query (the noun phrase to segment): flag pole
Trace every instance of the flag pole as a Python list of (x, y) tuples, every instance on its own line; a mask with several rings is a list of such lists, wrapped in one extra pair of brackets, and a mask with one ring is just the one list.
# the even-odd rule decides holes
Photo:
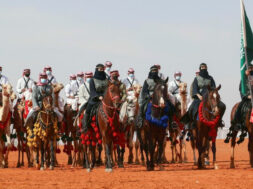
[[(246, 31), (245, 16), (245, 9), (243, 0), (241, 0), (241, 16), (243, 27), (243, 31), (244, 45), (245, 61), (247, 71), (249, 66), (248, 65), (247, 49), (247, 40)], [(252, 91), (252, 87), (250, 81), (250, 75), (247, 76), (248, 80), (248, 81), (250, 92), (251, 101), (252, 107), (253, 109), (253, 104)]]

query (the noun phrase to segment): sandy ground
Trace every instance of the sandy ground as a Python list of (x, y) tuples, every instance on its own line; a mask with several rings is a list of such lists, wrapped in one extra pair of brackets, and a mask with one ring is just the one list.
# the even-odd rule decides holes
[[(236, 149), (236, 169), (229, 169), (230, 147), (228, 144), (224, 144), (222, 140), (217, 140), (217, 157), (219, 168), (219, 170), (213, 170), (211, 166), (204, 170), (198, 170), (196, 166), (193, 166), (192, 157), (192, 151), (188, 143), (188, 156), (189, 162), (181, 164), (165, 164), (165, 171), (159, 171), (157, 167), (154, 172), (147, 172), (144, 166), (138, 165), (131, 165), (125, 164), (125, 168), (115, 168), (112, 173), (106, 173), (103, 166), (95, 169), (90, 173), (87, 173), (83, 168), (72, 168), (66, 165), (67, 161), (67, 156), (63, 153), (58, 154), (58, 160), (61, 165), (53, 170), (40, 171), (33, 168), (27, 168), (27, 163), (24, 168), (15, 168), (17, 159), (17, 152), (11, 152), (9, 158), (9, 164), (10, 168), (4, 169), (0, 169), (0, 189), (5, 188), (73, 188), (121, 188), (119, 189), (128, 188), (142, 188), (140, 189), (149, 188), (213, 188), (253, 188), (253, 170), (249, 164), (249, 159), (247, 149), (247, 140)], [(167, 157), (170, 161), (171, 156), (169, 147), (167, 146)]]

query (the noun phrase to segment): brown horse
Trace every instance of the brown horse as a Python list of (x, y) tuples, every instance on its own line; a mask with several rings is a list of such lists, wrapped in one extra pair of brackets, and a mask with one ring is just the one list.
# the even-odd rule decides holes
[[(249, 135), (248, 144), (248, 148), (250, 159), (250, 164), (253, 169), (253, 125), (250, 121), (251, 113), (252, 110), (251, 105), (248, 105), (247, 107), (247, 111), (246, 115), (245, 126), (247, 127), (248, 137)], [(239, 131), (234, 129), (230, 131), (232, 132), (231, 134), (232, 138), (231, 143), (231, 153), (230, 164), (230, 168), (235, 168), (234, 157), (234, 150), (236, 143), (236, 139), (238, 132)], [(232, 109), (231, 114), (231, 127), (233, 127), (235, 126), (232, 120), (234, 120), (236, 110), (237, 110), (239, 103), (236, 103)]]
[[(33, 138), (29, 137), (28, 144), (35, 151), (36, 149), (36, 153), (34, 153), (36, 161), (36, 167), (42, 169), (40, 170), (44, 170), (44, 168), (45, 161), (50, 161), (50, 170), (54, 169), (54, 141), (56, 140), (58, 132), (58, 127), (57, 123), (58, 123), (57, 117), (54, 112), (53, 109), (53, 100), (52, 96), (47, 96), (45, 97), (44, 97), (42, 102), (43, 106), (41, 110), (38, 113), (37, 119), (33, 129), (34, 136)], [(48, 155), (50, 154), (50, 157), (47, 157), (49, 159), (46, 159), (46, 154), (46, 153), (48, 149), (50, 143), (50, 152)], [(39, 151), (40, 149), (41, 157), (41, 163), (39, 167)], [(33, 134), (32, 133), (29, 128), (28, 131), (29, 136)]]
[[(119, 116), (118, 114), (120, 102), (120, 83), (116, 83), (112, 82), (114, 83), (109, 83), (108, 87), (106, 91), (103, 99), (101, 104), (99, 105), (98, 110), (98, 121), (99, 127), (102, 137), (103, 144), (105, 151), (105, 164), (106, 168), (105, 171), (107, 172), (111, 172), (112, 170), (112, 165), (113, 161), (112, 154), (113, 146), (114, 148), (117, 144), (121, 146), (124, 141), (122, 141), (122, 134), (124, 137), (124, 134), (121, 129), (120, 127), (121, 125), (119, 121)], [(119, 166), (123, 166), (123, 149), (118, 156), (118, 164)]]
[(167, 94), (167, 86), (168, 78), (164, 81), (162, 81), (156, 84), (152, 98), (151, 102), (148, 106), (144, 123), (140, 130), (140, 137), (141, 147), (142, 145), (145, 152), (147, 170), (150, 171), (154, 170), (154, 155), (156, 144), (158, 147), (157, 163), (161, 170), (163, 169), (162, 165), (161, 164), (162, 156), (164, 145), (164, 140), (166, 136), (166, 128), (168, 124), (168, 107), (164, 105), (166, 104), (166, 100), (168, 99)]
[(205, 164), (204, 160), (207, 155), (207, 153), (209, 149), (209, 144), (210, 138), (212, 139), (212, 143), (213, 161), (214, 169), (218, 169), (218, 166), (216, 162), (216, 139), (218, 127), (218, 122), (220, 119), (220, 111), (218, 107), (218, 105), (220, 101), (220, 96), (218, 92), (219, 89), (220, 91), (221, 86), (220, 84), (217, 88), (213, 89), (212, 90), (209, 86), (208, 88), (208, 92), (204, 95), (199, 107), (199, 111), (197, 123), (197, 145), (199, 154), (198, 161), (198, 169), (205, 168)]

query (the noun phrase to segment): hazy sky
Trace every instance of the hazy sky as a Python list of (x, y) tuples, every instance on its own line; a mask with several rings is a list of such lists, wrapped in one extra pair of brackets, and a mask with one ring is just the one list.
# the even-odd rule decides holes
[[(85, 0), (0, 0), (0, 63), (3, 67), (3, 74), (7, 76), (14, 86), (21, 75), (24, 68), (32, 68), (32, 78), (37, 80), (38, 74), (45, 65), (51, 65), (58, 81), (67, 84), (69, 74), (81, 71), (93, 71), (96, 63), (103, 63), (107, 60), (112, 61), (113, 67), (120, 70), (121, 78), (125, 78), (128, 67), (133, 67), (136, 71), (136, 76), (142, 83), (148, 73), (149, 67), (156, 63), (161, 64), (163, 73), (172, 79), (174, 71), (180, 70), (183, 74), (183, 80), (190, 85), (200, 63), (205, 61), (208, 65), (209, 72), (215, 79), (217, 84), (222, 84), (221, 95), (223, 101), (227, 104), (226, 121), (227, 126), (232, 105), (240, 99), (238, 88), (240, 77), (239, 63), (240, 59), (240, 0), (214, 0), (210, 1), (196, 0), (183, 0), (179, 1), (169, 0)], [(253, 0), (245, 0), (246, 10), (253, 27)]]

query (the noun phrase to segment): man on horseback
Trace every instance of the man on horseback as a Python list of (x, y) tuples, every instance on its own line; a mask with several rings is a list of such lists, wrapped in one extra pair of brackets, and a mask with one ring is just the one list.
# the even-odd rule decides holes
[(90, 81), (93, 76), (93, 73), (91, 72), (86, 72), (85, 75), (85, 82), (81, 85), (80, 85), (78, 94), (79, 100), (80, 108), (79, 112), (82, 112), (84, 110), (83, 105), (84, 107), (86, 103), (87, 103), (90, 96), (90, 84), (89, 86)]
[(87, 103), (86, 111), (82, 120), (82, 133), (84, 132), (85, 134), (88, 130), (88, 126), (91, 114), (92, 108), (98, 104), (99, 102), (103, 100), (104, 93), (107, 89), (108, 85), (108, 79), (106, 78), (106, 74), (104, 70), (105, 68), (103, 64), (98, 64), (96, 67), (95, 73), (93, 79), (92, 77), (89, 84), (90, 88), (90, 95), (89, 99)]
[(169, 81), (168, 89), (169, 93), (174, 96), (177, 102), (181, 102), (181, 98), (179, 92), (179, 87), (180, 83), (182, 83), (181, 79), (182, 73), (179, 71), (178, 71), (174, 73), (174, 80), (170, 82)]
[(76, 75), (72, 74), (70, 77), (70, 81), (65, 87), (65, 94), (67, 99), (66, 100), (67, 105), (70, 105), (75, 115), (76, 115), (78, 107), (78, 84), (76, 80)]
[(233, 130), (237, 131), (241, 131), (241, 133), (239, 141), (237, 142), (238, 144), (244, 141), (244, 137), (248, 136), (247, 135), (247, 129), (245, 121), (246, 119), (246, 115), (249, 108), (251, 111), (251, 96), (250, 85), (253, 85), (253, 65), (249, 65), (247, 70), (245, 72), (246, 77), (246, 81), (247, 85), (245, 85), (245, 94), (242, 93), (241, 86), (241, 81), (239, 87), (239, 88), (241, 99), (242, 99), (238, 106), (236, 110), (235, 115), (230, 128), (230, 132), (227, 134), (227, 138), (225, 139), (225, 143), (228, 143), (230, 138), (232, 137), (232, 132)]
[[(152, 97), (156, 84), (162, 80), (159, 76), (158, 69), (159, 68), (155, 65), (151, 67), (150, 70), (148, 77), (144, 82), (140, 97), (139, 102), (140, 108), (138, 118), (137, 126), (140, 128), (142, 127), (143, 123), (143, 118), (144, 118), (147, 106), (147, 105), (150, 101)], [(175, 110), (175, 109), (173, 105), (169, 100), (170, 99), (165, 99), (166, 103), (169, 107), (169, 114), (170, 118), (171, 118)]]
[(33, 79), (30, 78), (30, 69), (24, 69), (23, 73), (23, 77), (20, 78), (17, 83), (16, 90), (18, 92), (18, 96), (19, 100), (18, 98), (19, 102), (23, 97), (23, 93), (28, 90), (31, 92), (32, 92), (32, 88), (34, 87), (34, 83)]
[(134, 74), (135, 72), (133, 68), (129, 68), (128, 72), (128, 76), (127, 78), (123, 80), (124, 85), (126, 86), (126, 90), (128, 90), (132, 89), (133, 86), (137, 84), (139, 84), (138, 80), (136, 79)]
[[(208, 86), (212, 87), (210, 88), (215, 88), (216, 86), (215, 82), (212, 76), (210, 76), (207, 70), (207, 64), (203, 63), (201, 63), (199, 67), (199, 73), (195, 78), (192, 85), (192, 95), (193, 101), (188, 110), (181, 120), (183, 122), (186, 124), (190, 123), (190, 122), (194, 124), (194, 122), (193, 122), (196, 118), (199, 106), (201, 101), (202, 101), (203, 97), (208, 91)], [(224, 125), (222, 121), (222, 118), (224, 114), (226, 107), (224, 103), (220, 101), (219, 105), (218, 103), (218, 107), (220, 110), (220, 120), (217, 126), (224, 127)], [(195, 127), (195, 125), (192, 126)]]
[(161, 68), (162, 67), (158, 64), (155, 64), (155, 65), (158, 69), (158, 75), (161, 79), (165, 80), (165, 78), (164, 74), (160, 72)]
[(109, 81), (110, 79), (110, 73), (112, 65), (112, 62), (108, 61), (106, 61), (105, 64), (105, 71), (106, 77)]
[[(31, 131), (33, 131), (34, 123), (36, 122), (37, 116), (42, 107), (42, 102), (44, 97), (48, 96), (52, 96), (53, 90), (51, 84), (48, 84), (47, 75), (46, 73), (41, 73), (39, 76), (39, 80), (37, 84), (33, 87), (32, 94), (32, 99), (33, 107), (30, 111), (28, 115), (25, 123), (25, 127), (29, 127)], [(58, 118), (58, 122), (61, 122), (63, 118), (63, 116), (56, 107), (55, 109), (54, 107), (54, 112), (55, 112)], [(31, 137), (35, 136), (32, 133)]]
[(84, 73), (83, 72), (79, 72), (78, 74), (77, 72), (77, 83), (78, 89), (84, 82)]
[(110, 80), (111, 82), (115, 82), (119, 84), (120, 85), (119, 89), (120, 87), (120, 94), (121, 102), (124, 102), (126, 99), (126, 87), (124, 83), (122, 83), (119, 79), (119, 75), (120, 77), (118, 70), (113, 70), (115, 71), (111, 71), (110, 74)]
[(0, 66), (0, 92), (2, 92), (2, 85), (5, 84), (5, 85), (10, 83), (9, 82), (9, 81), (7, 77), (3, 75), (2, 74), (2, 66)]
[(44, 69), (44, 73), (46, 73), (48, 82), (49, 85), (54, 84), (55, 84), (57, 83), (56, 79), (52, 74), (52, 70), (51, 66), (46, 66)]

